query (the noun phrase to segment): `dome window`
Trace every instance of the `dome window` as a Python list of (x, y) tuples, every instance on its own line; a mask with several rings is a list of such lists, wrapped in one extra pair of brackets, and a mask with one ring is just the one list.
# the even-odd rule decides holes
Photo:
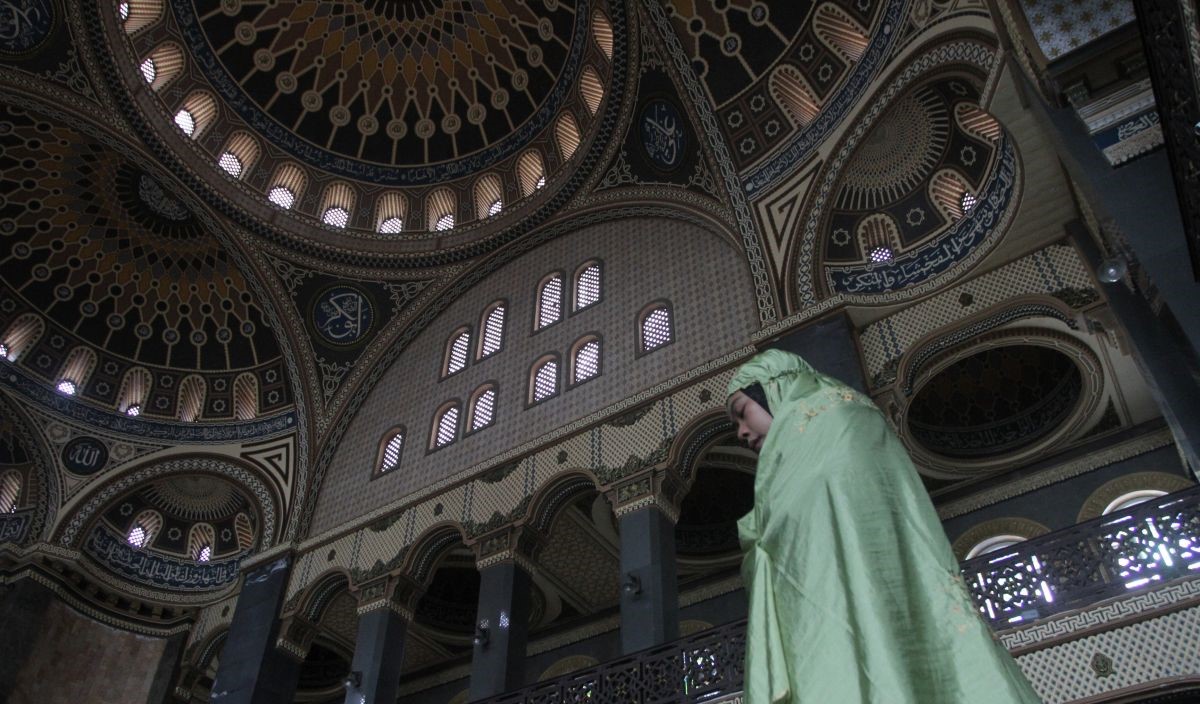
[(321, 220), (326, 224), (339, 229), (345, 228), (349, 219), (349, 213), (345, 208), (334, 206), (325, 210)]
[(572, 356), (572, 383), (577, 384), (598, 376), (600, 372), (600, 362), (601, 344), (599, 338), (593, 335), (583, 338), (574, 344)]
[(127, 543), (133, 547), (140, 549), (149, 546), (154, 540), (162, 526), (162, 517), (158, 512), (150, 510), (140, 512), (131, 524), (126, 536)]
[(140, 71), (145, 81), (150, 84), (153, 84), (157, 76), (157, 68), (156, 63), (153, 57), (147, 57), (140, 65)]
[(129, 370), (124, 377), (119, 395), (118, 409), (128, 417), (136, 417), (140, 415), (143, 404), (148, 396), (152, 381), (152, 374), (144, 368), (137, 367)]
[(124, 410), (124, 414), (130, 417), (136, 417), (140, 416), (141, 412), (141, 406), (138, 404), (131, 404)]
[(561, 274), (553, 273), (544, 278), (538, 288), (538, 294), (537, 317), (535, 330), (539, 330), (558, 322), (562, 316), (563, 282)]
[(845, 62), (856, 62), (860, 60), (869, 43), (866, 31), (846, 12), (832, 3), (826, 1), (818, 7), (813, 19), (813, 29), (818, 38), (837, 53)]
[(534, 366), (530, 381), (529, 403), (530, 405), (542, 402), (558, 394), (558, 360), (556, 355), (548, 355), (537, 362)]
[(72, 379), (63, 379), (58, 382), (56, 389), (61, 393), (68, 396), (74, 396), (77, 391), (77, 385)]
[(647, 308), (640, 318), (639, 326), (640, 334), (640, 352), (645, 353), (658, 349), (673, 342), (673, 327), (670, 307), (664, 303), (657, 303), (647, 307)]
[(452, 444), (457, 438), (459, 414), (460, 410), (458, 403), (452, 402), (443, 406), (436, 416), (435, 429), (430, 449), (438, 449)]
[(44, 330), (45, 325), (43, 321), (38, 315), (31, 313), (26, 313), (17, 318), (6, 330), (0, 343), (0, 356), (11, 362), (15, 361), (40, 338)]
[(268, 200), (278, 206), (284, 209), (289, 209), (293, 206), (295, 195), (290, 189), (282, 186), (276, 186), (269, 191)]
[(406, 209), (406, 203), (403, 195), (397, 192), (386, 192), (376, 201), (376, 211), (375, 215), (376, 231), (381, 234), (399, 234), (403, 232)]
[(236, 377), (233, 384), (233, 407), (235, 419), (245, 421), (253, 420), (259, 416), (259, 406), (258, 381), (254, 374), (247, 372)]
[(404, 441), (404, 429), (400, 428), (391, 432), (389, 437), (382, 450), (378, 465), (378, 472), (383, 473), (391, 471), (398, 468), (401, 460)]
[(347, 183), (336, 182), (329, 185), (323, 193), (321, 209), (323, 222), (327, 225), (343, 230), (349, 223), (351, 209), (354, 205), (355, 197), (354, 191)]
[(188, 137), (194, 136), (196, 124), (193, 115), (185, 108), (178, 110), (174, 118), (175, 123)]
[(592, 34), (597, 44), (607, 59), (611, 61), (613, 54), (614, 47), (613, 38), (613, 32), (611, 24), (605, 15), (601, 11), (597, 10), (592, 14)]
[(187, 136), (193, 139), (199, 139), (214, 122), (217, 112), (216, 102), (213, 97), (205, 92), (194, 92), (188, 96), (175, 117), (175, 123)]
[(434, 231), (445, 231), (453, 229), (455, 224), (454, 215), (448, 213), (439, 217), (434, 226)]
[(187, 422), (193, 422), (199, 420), (206, 395), (206, 385), (203, 377), (192, 375), (185, 378), (180, 385), (177, 416), (180, 421)]
[(977, 202), (977, 199), (975, 195), (969, 191), (964, 191), (961, 198), (961, 207), (964, 214), (968, 213), (973, 209)]
[(257, 141), (246, 132), (236, 132), (228, 139), (218, 159), (218, 166), (224, 171), (234, 178), (241, 178), (254, 166), (259, 155), (259, 147)]
[(503, 341), (503, 332), (505, 317), (505, 307), (502, 301), (495, 302), (486, 310), (481, 324), (482, 334), (480, 338), (480, 346), (477, 358), (481, 359), (491, 356), (501, 349)]
[(209, 562), (213, 555), (213, 548), (215, 541), (215, 532), (213, 527), (206, 523), (199, 523), (190, 528), (188, 540), (188, 554), (197, 562)]
[(869, 257), (872, 262), (879, 264), (891, 263), (894, 259), (893, 251), (888, 247), (884, 246), (878, 246), (871, 250)]
[(9, 470), (0, 475), (0, 514), (5, 513), (14, 513), (17, 509), (22, 483), (22, 478), (20, 473), (16, 470)]
[(494, 416), (496, 400), (496, 385), (488, 384), (477, 390), (472, 396), (470, 425), (472, 432), (488, 427), (494, 422)]
[(503, 209), (502, 185), (499, 176), (490, 172), (477, 180), (474, 189), (474, 197), (477, 220), (498, 215)]
[(931, 179), (928, 187), (930, 196), (941, 213), (948, 219), (952, 221), (962, 219), (978, 201), (975, 194), (971, 192), (965, 179), (960, 173), (952, 169), (944, 169), (937, 172)]
[(555, 125), (555, 135), (556, 141), (562, 161), (566, 161), (571, 158), (579, 146), (581, 139), (578, 124), (571, 113), (566, 112), (559, 117)]
[(453, 192), (448, 189), (442, 188), (431, 193), (428, 199), (428, 229), (436, 231), (445, 231), (455, 228), (455, 212), (457, 208), (457, 200)]
[(235, 178), (240, 178), (243, 168), (241, 160), (236, 156), (227, 150), (221, 154), (218, 160), (219, 167), (231, 176)]
[(144, 58), (139, 67), (142, 76), (153, 91), (158, 92), (182, 73), (184, 62), (184, 57), (181, 47), (171, 43), (166, 43), (156, 47)]
[(268, 192), (268, 200), (283, 209), (290, 209), (296, 204), (296, 200), (302, 195), (306, 185), (306, 179), (300, 168), (293, 164), (285, 163), (277, 168), (270, 182)]
[(71, 351), (60, 372), (55, 388), (61, 393), (68, 396), (75, 396), (79, 391), (80, 387), (89, 377), (96, 362), (95, 353), (84, 347), (77, 347)]
[(773, 71), (768, 81), (769, 90), (772, 97), (781, 106), (795, 125), (802, 128), (810, 124), (819, 113), (820, 105), (806, 78), (795, 67), (788, 64), (781, 64)]
[(597, 112), (604, 97), (605, 91), (600, 78), (594, 68), (588, 66), (583, 69), (580, 79), (580, 92), (585, 104), (588, 109), (590, 114), (594, 116)]
[(517, 173), (523, 196), (529, 196), (545, 185), (545, 174), (542, 154), (535, 149), (529, 149), (518, 158), (517, 167)]
[(254, 540), (254, 529), (251, 520), (247, 514), (239, 512), (235, 517), (234, 526), (239, 549), (244, 551), (249, 549), (253, 546)]
[(123, 0), (117, 3), (117, 14), (127, 35), (132, 35), (142, 29), (151, 25), (159, 20), (163, 13), (163, 5), (162, 0)]

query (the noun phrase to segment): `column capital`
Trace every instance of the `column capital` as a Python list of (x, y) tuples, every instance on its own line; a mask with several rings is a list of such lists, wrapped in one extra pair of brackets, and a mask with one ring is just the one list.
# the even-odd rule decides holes
[(615, 515), (619, 518), (630, 513), (646, 508), (653, 508), (661, 512), (673, 523), (678, 521), (681, 502), (686, 491), (686, 485), (673, 469), (668, 467), (652, 467), (613, 483), (605, 489), (605, 495), (613, 507)]
[(542, 542), (543, 536), (531, 527), (523, 525), (509, 525), (482, 535), (468, 542), (468, 546), (474, 551), (477, 569), (482, 570), (490, 566), (505, 562), (514, 562), (532, 575), (536, 570), (531, 556)]
[(351, 588), (358, 601), (356, 611), (359, 616), (382, 608), (391, 611), (406, 621), (411, 622), (414, 615), (416, 603), (424, 591), (424, 587), (404, 575), (388, 575)]

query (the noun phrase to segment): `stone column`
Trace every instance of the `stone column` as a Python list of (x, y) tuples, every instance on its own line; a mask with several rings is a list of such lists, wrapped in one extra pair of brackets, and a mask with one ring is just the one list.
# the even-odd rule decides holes
[(28, 656), (42, 631), (44, 614), (55, 598), (53, 591), (30, 579), (26, 578), (0, 586), (0, 630), (4, 656), (0, 658), (0, 694), (6, 696), (13, 691), (18, 677)]
[(210, 701), (214, 704), (285, 704), (292, 702), (298, 681), (300, 662), (295, 655), (277, 647), (280, 628), (279, 615), (286, 593), (292, 557), (288, 555), (250, 569), (244, 576), (231, 625), (220, 659)]
[(385, 577), (363, 585), (358, 594), (358, 629), (351, 671), (351, 682), (347, 689), (345, 704), (392, 704), (396, 701), (408, 626), (412, 622), (415, 600), (421, 591), (419, 587), (405, 578)]
[(679, 637), (679, 607), (674, 529), (678, 518), (678, 502), (684, 489), (673, 468), (647, 470), (619, 481), (607, 493), (619, 521), (620, 543), (620, 596), (622, 653), (627, 654), (675, 640)]
[(470, 699), (475, 700), (501, 694), (522, 687), (527, 639), (533, 566), (529, 558), (531, 533), (520, 528), (508, 527), (482, 537), (473, 547), (481, 579), (470, 684)]

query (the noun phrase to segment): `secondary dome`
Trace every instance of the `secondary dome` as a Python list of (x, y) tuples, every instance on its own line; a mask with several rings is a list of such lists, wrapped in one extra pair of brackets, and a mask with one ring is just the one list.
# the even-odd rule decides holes
[(555, 179), (574, 154), (604, 99), (612, 58), (612, 27), (605, 10), (586, 0), (561, 0), (527, 5), (496, 0), (369, 0), (343, 3), (227, 0), (217, 5), (186, 0), (132, 0), (115, 4), (106, 22), (127, 87), (136, 95), (152, 93), (164, 110), (141, 112), (183, 161), (208, 161), (193, 167), (229, 200), (252, 195), (251, 213), (273, 221), (272, 207), (313, 219), (319, 228), (395, 236), (414, 231), (442, 231), (494, 217)]

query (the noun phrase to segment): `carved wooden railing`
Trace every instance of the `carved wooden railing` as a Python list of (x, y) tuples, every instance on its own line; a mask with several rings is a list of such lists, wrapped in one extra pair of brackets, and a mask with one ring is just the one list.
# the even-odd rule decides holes
[[(1191, 575), (1200, 576), (1200, 486), (1152, 500), (1124, 510), (969, 560), (961, 565), (965, 581), (984, 618), (997, 629), (1010, 628), (1066, 610), (1077, 609), (1105, 599)], [(600, 665), (485, 700), (486, 704), (653, 704), (736, 701), (743, 685), (746, 621), (737, 621)]]

